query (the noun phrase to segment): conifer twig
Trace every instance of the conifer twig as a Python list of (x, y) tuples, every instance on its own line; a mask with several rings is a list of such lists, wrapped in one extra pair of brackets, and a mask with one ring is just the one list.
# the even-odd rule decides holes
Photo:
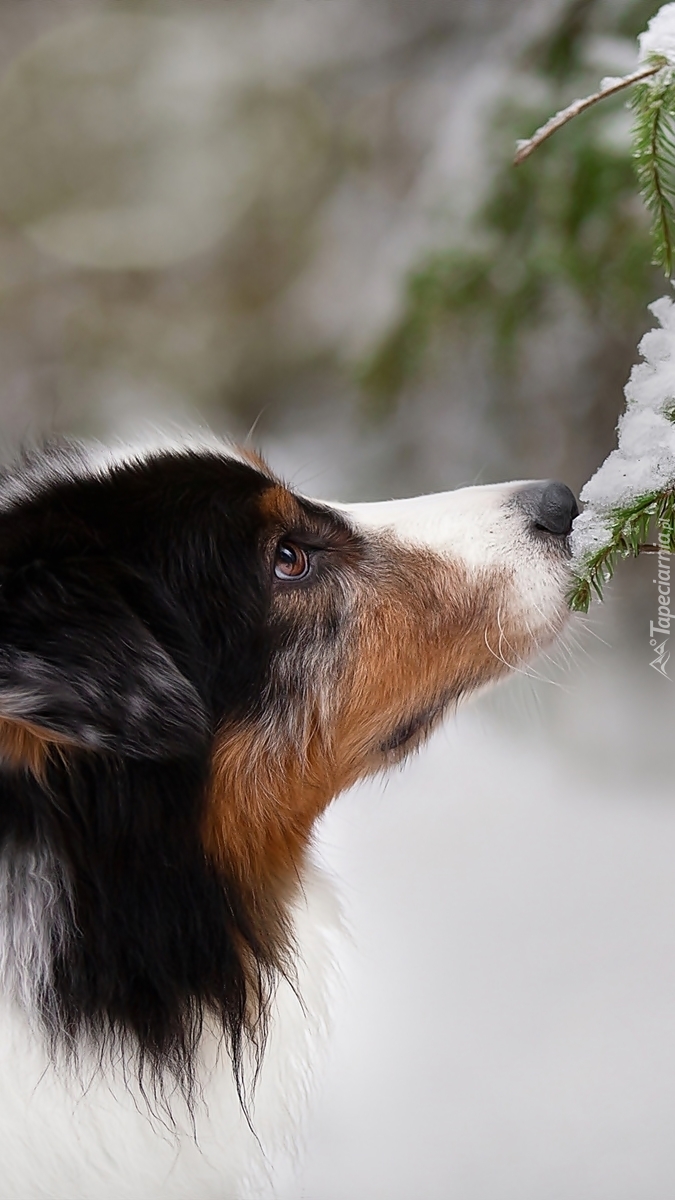
[(670, 71), (666, 71), (662, 78), (636, 87), (632, 99), (632, 106), (635, 118), (633, 133), (634, 156), (638, 179), (643, 198), (653, 218), (654, 262), (664, 268), (669, 279), (673, 274), (675, 239), (675, 190), (673, 184), (673, 175), (675, 171), (675, 82)]
[(518, 141), (513, 165), (519, 165), (536, 149), (556, 131), (578, 115), (596, 103), (657, 73), (662, 69), (664, 63), (660, 60), (657, 64), (652, 62), (627, 76), (612, 79), (610, 83), (596, 92), (582, 99), (577, 99), (553, 116), (533, 134), (531, 138)]

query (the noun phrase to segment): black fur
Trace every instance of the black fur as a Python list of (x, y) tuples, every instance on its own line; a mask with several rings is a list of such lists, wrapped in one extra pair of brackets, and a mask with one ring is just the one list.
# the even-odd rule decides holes
[(104, 1051), (132, 1050), (141, 1080), (157, 1088), (168, 1070), (189, 1096), (193, 1083), (196, 1050), (204, 1019), (214, 1020), (225, 1033), (237, 1072), (250, 1019), (250, 969), (257, 980), (259, 1044), (264, 1036), (264, 1016), (277, 971), (285, 969), (285, 945), (263, 935), (237, 881), (227, 878), (206, 858), (200, 836), (213, 735), (223, 719), (255, 714), (275, 645), (270, 621), (271, 574), (260, 500), (271, 481), (254, 467), (210, 452), (166, 453), (96, 474), (68, 467), (70, 450), (55, 450), (43, 469), (39, 458), (5, 481), (4, 492), (16, 497), (0, 509), (0, 716), (30, 724), (67, 741), (67, 751), (50, 755), (43, 780), (5, 763), (0, 769), (0, 850), (47, 850), (69, 883), (68, 937), (54, 940), (51, 980), (39, 999), (55, 1040), (76, 1045), (85, 1039)]

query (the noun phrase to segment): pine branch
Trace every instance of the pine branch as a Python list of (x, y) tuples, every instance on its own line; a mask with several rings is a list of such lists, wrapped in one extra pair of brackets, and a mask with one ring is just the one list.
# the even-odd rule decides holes
[(653, 217), (654, 262), (664, 268), (670, 278), (675, 264), (675, 76), (672, 68), (662, 56), (650, 58), (646, 66), (623, 77), (606, 80), (598, 91), (574, 102), (551, 118), (529, 139), (518, 142), (513, 164), (518, 165), (554, 133), (594, 104), (627, 88), (634, 87), (631, 106), (635, 115), (633, 137), (635, 162), (639, 185), (646, 204)]
[(519, 165), (536, 149), (555, 132), (584, 111), (599, 102), (658, 73), (665, 65), (660, 59), (626, 76), (606, 80), (598, 91), (582, 99), (577, 99), (553, 116), (528, 139), (520, 140), (516, 143), (516, 153), (513, 160), (514, 165)]
[[(618, 560), (645, 552), (665, 551), (675, 554), (675, 491), (667, 490), (660, 492), (653, 492), (640, 498), (635, 504), (615, 511), (612, 532), (609, 542), (583, 563), (583, 572), (576, 575), (569, 599), (570, 608), (574, 611), (587, 612), (593, 593), (601, 600), (604, 585), (611, 579)], [(655, 523), (658, 534), (658, 547), (647, 542), (651, 522)]]
[(653, 81), (636, 86), (631, 103), (635, 117), (633, 136), (636, 167), (640, 188), (646, 204), (653, 217), (654, 262), (663, 268), (669, 277), (673, 274), (675, 238), (675, 81), (669, 69)]
[[(660, 54), (653, 54), (642, 69), (620, 79), (608, 80), (594, 95), (576, 101), (540, 127), (530, 140), (518, 144), (515, 164), (519, 163), (557, 130), (593, 104), (627, 87), (633, 87), (631, 106), (635, 117), (633, 135), (634, 158), (640, 191), (652, 216), (653, 260), (671, 278), (675, 265), (675, 68)], [(612, 576), (619, 559), (645, 552), (675, 553), (675, 480), (666, 488), (644, 494), (625, 506), (617, 504), (607, 514), (611, 521), (610, 535), (599, 548), (580, 559), (569, 601), (572, 610), (587, 611), (594, 592), (601, 600), (604, 585)], [(675, 403), (664, 396), (659, 412), (671, 422), (675, 420)], [(657, 528), (658, 544), (649, 543), (648, 538), (651, 525)], [(631, 439), (630, 458), (635, 457), (635, 447)], [(620, 448), (622, 433), (620, 426), (619, 437)]]

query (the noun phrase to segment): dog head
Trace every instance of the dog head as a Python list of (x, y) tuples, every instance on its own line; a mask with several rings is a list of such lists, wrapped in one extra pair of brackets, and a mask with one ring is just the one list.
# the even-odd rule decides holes
[(282, 485), (261, 461), (214, 447), (186, 447), (99, 461), (72, 447), (58, 448), (9, 473), (0, 492), (0, 842), (5, 982), (39, 1013), (56, 1039), (130, 1040), (141, 1064), (188, 1080), (204, 1015), (216, 1013), (237, 1063), (245, 1030), (260, 1027), (277, 970), (289, 969), (286, 907), (314, 822), (332, 797), (363, 775), (400, 760), (463, 697), (502, 675), (556, 635), (564, 620), (569, 530), (577, 508), (563, 484), (518, 484), (468, 489), (419, 499), (350, 507), (313, 502)]

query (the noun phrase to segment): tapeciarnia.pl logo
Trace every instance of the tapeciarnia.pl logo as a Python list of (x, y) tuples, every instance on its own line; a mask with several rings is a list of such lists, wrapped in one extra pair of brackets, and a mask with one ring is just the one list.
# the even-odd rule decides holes
[(659, 539), (657, 578), (653, 581), (658, 586), (658, 613), (656, 621), (650, 621), (650, 646), (654, 653), (654, 657), (648, 665), (666, 678), (671, 679), (666, 670), (670, 657), (670, 651), (667, 647), (671, 631), (670, 623), (675, 615), (671, 611), (671, 556), (664, 544), (664, 540), (660, 534)]

